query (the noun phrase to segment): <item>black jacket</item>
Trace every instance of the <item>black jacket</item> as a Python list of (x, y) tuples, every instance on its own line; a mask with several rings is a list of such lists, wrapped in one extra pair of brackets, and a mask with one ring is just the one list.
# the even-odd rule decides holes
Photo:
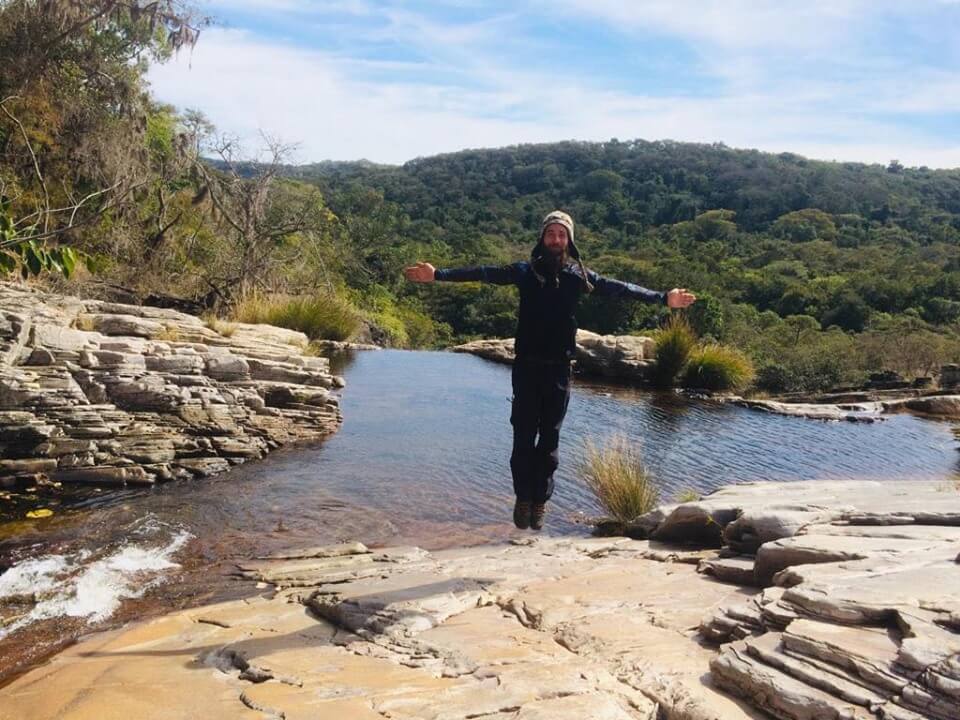
[[(552, 277), (541, 283), (529, 261), (502, 266), (483, 266), (437, 270), (434, 278), (438, 281), (478, 281), (501, 285), (515, 284), (519, 289), (520, 301), (515, 346), (517, 359), (546, 362), (562, 362), (571, 360), (575, 354), (577, 325), (575, 311), (583, 289), (582, 275), (576, 265), (568, 264), (560, 271), (555, 282)], [(666, 293), (650, 290), (634, 284), (604, 277), (588, 270), (588, 279), (594, 287), (593, 294), (601, 296), (628, 297), (651, 303), (666, 304)]]

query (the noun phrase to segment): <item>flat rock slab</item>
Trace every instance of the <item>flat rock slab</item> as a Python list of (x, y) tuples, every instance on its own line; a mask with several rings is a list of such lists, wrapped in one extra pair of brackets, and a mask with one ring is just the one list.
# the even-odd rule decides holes
[(730, 603), (750, 593), (696, 574), (695, 565), (647, 560), (648, 542), (621, 539), (573, 540), (539, 538), (527, 544), (414, 553), (408, 548), (363, 553), (355, 545), (287, 552), (281, 559), (254, 561), (260, 573), (293, 562), (343, 562), (345, 571), (377, 564), (384, 576), (321, 583), (312, 589), (275, 590), (266, 596), (190, 610), (87, 639), (0, 690), (0, 719), (22, 719), (98, 717), (184, 718), (375, 718), (457, 720), (468, 718), (546, 720), (654, 720), (659, 716), (706, 720), (742, 720), (761, 716), (714, 688), (705, 672), (715, 651), (697, 642), (694, 630), (698, 618), (718, 603)]

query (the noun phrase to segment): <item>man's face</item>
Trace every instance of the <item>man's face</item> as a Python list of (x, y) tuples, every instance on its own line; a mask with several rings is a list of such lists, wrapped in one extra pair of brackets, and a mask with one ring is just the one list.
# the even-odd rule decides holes
[(554, 255), (560, 256), (566, 250), (568, 243), (568, 237), (566, 228), (562, 225), (558, 223), (551, 223), (546, 228), (543, 235), (543, 244), (547, 251)]

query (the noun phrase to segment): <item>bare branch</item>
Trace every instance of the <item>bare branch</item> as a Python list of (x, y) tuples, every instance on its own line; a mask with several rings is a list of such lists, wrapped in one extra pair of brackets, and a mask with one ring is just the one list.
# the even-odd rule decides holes
[[(39, 240), (44, 239), (65, 233), (75, 228), (83, 226), (88, 224), (96, 219), (109, 209), (118, 205), (122, 199), (136, 188), (145, 184), (145, 181), (134, 184), (126, 189), (114, 202), (104, 205), (92, 215), (77, 222), (73, 222), (73, 215), (71, 218), (71, 223), (67, 226), (35, 235), (15, 237), (5, 242), (0, 242), (0, 248), (12, 246), (28, 240)], [(92, 194), (93, 195), (100, 194), (100, 192)]]
[(18, 99), (17, 96), (10, 96), (0, 103), (0, 108), (8, 118), (16, 124), (20, 130), (25, 144), (29, 152), (33, 162), (34, 169), (44, 194), (44, 231), (47, 231), (49, 226), (49, 196), (44, 177), (41, 172), (38, 161), (31, 144), (25, 128), (19, 119), (14, 116), (6, 106), (6, 102), (13, 99)]
[(76, 213), (83, 204), (97, 196), (107, 193), (115, 189), (121, 184), (122, 180), (109, 187), (89, 194), (78, 202), (66, 207), (51, 209), (44, 211), (36, 211), (20, 218), (14, 225), (16, 227), (33, 217), (45, 212), (49, 215), (70, 211), (71, 213), (69, 224), (73, 223)]

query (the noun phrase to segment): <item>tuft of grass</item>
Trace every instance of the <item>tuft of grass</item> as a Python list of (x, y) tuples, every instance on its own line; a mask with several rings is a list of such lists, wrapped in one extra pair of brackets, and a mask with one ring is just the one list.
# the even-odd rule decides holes
[(733, 348), (717, 344), (710, 344), (702, 347), (695, 351), (689, 361), (683, 379), (683, 386), (711, 390), (739, 390), (750, 384), (755, 376), (754, 366), (745, 354)]
[(692, 488), (686, 488), (678, 493), (676, 500), (679, 503), (695, 502), (700, 500), (700, 493)]
[(204, 318), (204, 323), (207, 328), (227, 338), (231, 337), (236, 331), (237, 327), (235, 323), (223, 320), (214, 315), (210, 315)]
[(182, 338), (179, 330), (176, 326), (170, 325), (164, 325), (162, 329), (152, 334), (151, 339), (159, 341), (172, 342), (177, 342)]
[(627, 523), (654, 508), (658, 501), (659, 493), (651, 475), (644, 464), (640, 453), (623, 435), (613, 436), (603, 447), (598, 447), (591, 441), (587, 442), (585, 452), (580, 471), (587, 485), (603, 509), (613, 518), (621, 523)]
[(73, 322), (73, 326), (77, 329), (83, 331), (90, 332), (94, 331), (94, 324), (92, 316), (84, 314), (77, 316)]
[(652, 376), (653, 383), (660, 387), (668, 387), (672, 385), (676, 377), (682, 372), (695, 348), (697, 340), (695, 332), (689, 322), (682, 314), (672, 314), (665, 325), (656, 335), (656, 356)]
[(346, 340), (358, 329), (361, 318), (356, 309), (347, 301), (332, 292), (310, 296), (295, 296), (250, 294), (234, 307), (231, 317), (234, 321), (248, 323), (264, 323), (303, 332), (310, 339)]

